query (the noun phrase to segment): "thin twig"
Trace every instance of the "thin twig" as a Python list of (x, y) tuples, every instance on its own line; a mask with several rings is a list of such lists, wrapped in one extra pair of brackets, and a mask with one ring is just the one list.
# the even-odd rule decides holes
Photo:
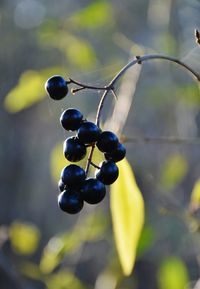
[[(190, 67), (181, 61), (173, 57), (162, 55), (157, 54), (153, 54), (151, 55), (137, 56), (137, 58), (135, 58), (126, 65), (121, 70), (113, 79), (107, 87), (114, 87), (116, 83), (123, 75), (128, 69), (136, 64), (142, 64), (142, 62), (151, 60), (156, 59), (161, 59), (176, 63), (183, 67), (189, 71), (194, 75), (199, 82), (200, 80), (200, 75), (197, 73)], [(104, 102), (108, 93), (108, 90), (103, 94), (98, 107), (96, 118), (96, 123), (99, 127), (100, 118), (102, 109), (103, 109)]]
[(101, 90), (108, 91), (112, 88), (109, 84), (109, 86), (102, 87), (89, 85), (83, 84), (70, 78), (69, 77), (69, 81), (66, 83), (73, 83), (81, 87), (82, 88), (77, 90), (77, 91), (74, 89), (74, 92), (76, 92), (79, 90), (84, 89), (88, 88), (86, 89)]
[(115, 98), (116, 101), (118, 98), (114, 90), (112, 89), (111, 91), (113, 95)]
[(91, 165), (95, 168), (100, 169), (100, 167), (96, 165), (96, 164), (91, 161), (90, 164)]
[[(107, 95), (110, 90), (114, 90), (115, 85), (119, 79), (123, 76), (128, 69), (136, 64), (141, 64), (146, 61), (157, 59), (158, 60), (160, 59), (165, 60), (176, 63), (181, 66), (187, 70), (199, 81), (200, 81), (200, 75), (197, 73), (190, 67), (178, 59), (170, 56), (155, 54), (148, 54), (150, 55), (138, 56), (137, 56), (121, 69), (117, 74), (111, 81), (108, 86), (105, 86), (104, 90), (105, 90), (100, 100), (97, 111), (96, 118), (96, 125), (99, 126), (101, 115), (105, 100)], [(88, 173), (95, 145), (93, 145), (90, 152), (86, 168), (86, 175)], [(74, 81), (70, 79), (71, 82)], [(76, 83), (79, 85), (81, 84)]]
[(95, 148), (95, 144), (93, 144), (90, 151), (87, 162), (85, 171), (86, 173), (86, 178), (88, 175), (90, 166), (92, 159), (93, 153)]
[(120, 137), (120, 141), (122, 138), (122, 142), (126, 143), (127, 142), (138, 144), (142, 143), (149, 144), (153, 143), (154, 144), (168, 144), (177, 145), (181, 144), (188, 145), (200, 145), (200, 139), (198, 138), (185, 138), (167, 137), (154, 137), (156, 138), (148, 137), (131, 138), (124, 136), (123, 135), (121, 139)]

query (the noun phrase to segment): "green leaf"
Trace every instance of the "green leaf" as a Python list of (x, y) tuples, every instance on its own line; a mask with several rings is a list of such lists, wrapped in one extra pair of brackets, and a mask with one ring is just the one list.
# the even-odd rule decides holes
[(107, 25), (111, 26), (113, 22), (112, 9), (111, 4), (105, 1), (96, 1), (91, 4), (85, 8), (74, 14), (70, 19), (70, 24), (79, 28), (88, 29), (95, 29), (99, 27)]
[(126, 159), (119, 163), (119, 170), (120, 174), (118, 179), (111, 187), (111, 210), (114, 233), (116, 246), (119, 256), (120, 261), (123, 271), (124, 275), (130, 275), (134, 265), (136, 256), (137, 248), (143, 226), (144, 222), (144, 204), (142, 195), (136, 183), (134, 175), (130, 165)]
[(27, 108), (40, 101), (45, 98), (46, 94), (44, 87), (46, 80), (51, 76), (55, 74), (59, 74), (64, 73), (63, 69), (62, 69), (58, 67), (52, 67), (50, 68), (38, 71), (30, 70), (26, 71), (21, 75), (18, 83), (6, 96), (4, 101), (4, 105), (5, 109), (11, 113), (15, 113)]
[(180, 258), (176, 257), (167, 257), (162, 263), (159, 269), (158, 274), (158, 279), (159, 289), (182, 289), (187, 288), (188, 282), (189, 282), (189, 278), (187, 268), (185, 264)]
[(137, 258), (141, 256), (152, 246), (155, 241), (155, 233), (152, 227), (148, 226), (144, 226), (143, 230), (142, 231), (138, 245), (137, 252)]
[(17, 221), (13, 222), (15, 223), (12, 223), (9, 229), (9, 234), (12, 247), (16, 253), (20, 254), (27, 255), (34, 253), (37, 249), (40, 238), (40, 233), (38, 229), (35, 225), (29, 223), (25, 223)]
[(176, 185), (178, 185), (183, 179), (187, 173), (188, 169), (188, 165), (186, 160), (183, 156), (178, 154), (174, 154), (167, 158), (166, 162), (164, 163), (161, 175), (161, 184), (165, 189), (170, 190), (174, 189)]
[(196, 182), (194, 186), (191, 194), (190, 207), (192, 211), (193, 211), (197, 210), (200, 206), (200, 177)]

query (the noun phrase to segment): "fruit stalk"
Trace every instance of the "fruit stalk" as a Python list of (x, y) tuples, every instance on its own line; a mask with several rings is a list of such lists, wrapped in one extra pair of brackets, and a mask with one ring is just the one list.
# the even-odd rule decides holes
[[(175, 63), (189, 71), (199, 82), (200, 80), (200, 75), (197, 73), (190, 67), (180, 60), (176, 58), (169, 56), (157, 54), (151, 54), (149, 55), (137, 56), (122, 68), (111, 81), (105, 88), (106, 88), (100, 100), (97, 111), (96, 118), (96, 124), (99, 128), (99, 126), (101, 115), (105, 100), (109, 92), (114, 90), (115, 85), (119, 79), (123, 76), (128, 69), (136, 64), (141, 64), (146, 61), (158, 59), (166, 60)], [(94, 144), (91, 148), (88, 159), (86, 167), (86, 175), (88, 174), (91, 161), (92, 161), (93, 152), (95, 147), (95, 145)]]

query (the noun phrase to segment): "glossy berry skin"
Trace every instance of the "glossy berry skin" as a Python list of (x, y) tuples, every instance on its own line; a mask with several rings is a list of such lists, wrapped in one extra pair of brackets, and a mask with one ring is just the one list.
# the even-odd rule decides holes
[(119, 143), (116, 149), (108, 153), (105, 153), (104, 155), (106, 159), (106, 160), (110, 160), (114, 162), (117, 162), (122, 160), (122, 158), (123, 160), (126, 154), (126, 149), (123, 144)]
[(67, 95), (68, 91), (67, 81), (66, 83), (65, 79), (58, 75), (55, 75), (53, 76), (47, 80), (45, 84), (45, 88), (50, 97), (55, 100), (59, 100), (63, 98)]
[(91, 144), (97, 141), (99, 137), (100, 133), (100, 129), (93, 123), (88, 121), (84, 122), (83, 122), (78, 130), (77, 135), (80, 141), (81, 142), (85, 144)]
[(72, 164), (68, 165), (70, 166), (66, 166), (65, 169), (64, 167), (61, 173), (61, 179), (65, 185), (71, 188), (75, 188), (81, 185), (84, 181), (86, 177), (85, 172), (82, 168), (76, 165)]
[(79, 193), (75, 191), (71, 192), (68, 190), (64, 190), (63, 192), (59, 194), (58, 199), (58, 204), (61, 210), (70, 214), (75, 214), (79, 212), (80, 212), (83, 207), (83, 203), (84, 205), (82, 198), (81, 198)]
[(58, 187), (61, 193), (62, 192), (64, 191), (66, 186), (65, 185), (61, 179), (60, 179), (58, 183)]
[(100, 170), (97, 170), (95, 176), (96, 174), (96, 178), (102, 182), (103, 184), (108, 185), (109, 185), (115, 182), (118, 177), (119, 173), (118, 167), (117, 166), (114, 162), (110, 161), (104, 161), (100, 166)]
[(73, 108), (69, 108), (62, 113), (60, 118), (60, 122), (64, 129), (66, 129), (68, 131), (73, 131), (78, 130), (82, 122), (83, 117), (82, 113), (78, 110)]
[(81, 160), (85, 157), (86, 153), (86, 148), (84, 144), (80, 143), (80, 141), (75, 137), (69, 137), (64, 141), (63, 150), (64, 155), (66, 159), (72, 162), (76, 162)]
[(115, 149), (116, 149), (119, 142), (117, 136), (113, 133), (109, 131), (103, 131), (100, 135), (98, 140), (96, 144), (98, 148), (101, 152), (110, 152)]
[(81, 188), (81, 195), (86, 202), (90, 204), (96, 204), (102, 201), (105, 196), (106, 192), (106, 189), (104, 184), (100, 181), (94, 178), (90, 178), (85, 180)]

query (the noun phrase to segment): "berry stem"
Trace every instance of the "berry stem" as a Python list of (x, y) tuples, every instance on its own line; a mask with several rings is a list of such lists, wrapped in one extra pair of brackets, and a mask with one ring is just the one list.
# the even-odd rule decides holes
[[(101, 115), (105, 100), (107, 96), (110, 91), (115, 95), (114, 89), (115, 85), (117, 82), (125, 73), (129, 68), (137, 64), (141, 65), (143, 62), (156, 59), (160, 59), (169, 61), (175, 63), (189, 71), (197, 80), (198, 81), (200, 81), (200, 75), (196, 72), (190, 67), (179, 59), (170, 56), (155, 54), (148, 54), (150, 55), (137, 56), (122, 68), (111, 81), (108, 85), (103, 88), (98, 88), (104, 91), (99, 103), (96, 116), (96, 124), (99, 128), (99, 126)], [(86, 167), (86, 175), (88, 174), (90, 165), (92, 161), (93, 152), (94, 150), (95, 144), (94, 144), (91, 149)], [(83, 87), (87, 88), (87, 86), (81, 84), (70, 79), (70, 82), (72, 82), (82, 87)], [(88, 86), (88, 88), (94, 89), (98, 89), (97, 87)], [(200, 34), (196, 33), (197, 37)]]
[(74, 93), (80, 90), (85, 89), (101, 90), (108, 91), (112, 89), (112, 86), (110, 85), (102, 87), (95, 86), (83, 84), (70, 78), (69, 77), (69, 81), (66, 83), (73, 83), (81, 87), (80, 89), (73, 89), (73, 93)]
[[(142, 62), (143, 62), (155, 59), (161, 59), (176, 63), (181, 66), (183, 67), (193, 74), (198, 81), (200, 81), (200, 75), (197, 73), (190, 67), (178, 59), (173, 57), (162, 55), (157, 54), (153, 54), (151, 55), (137, 56), (121, 69), (121, 70), (111, 81), (107, 87), (109, 88), (109, 86), (113, 90), (116, 83), (124, 74), (128, 69), (136, 64), (142, 64)], [(103, 108), (104, 102), (108, 93), (110, 89), (107, 89), (103, 94), (99, 103), (99, 104), (96, 116), (96, 123), (98, 127), (99, 125), (101, 114), (101, 112)]]
[(99, 169), (100, 169), (100, 167), (96, 165), (96, 164), (91, 161), (90, 164), (91, 165), (96, 168)]
[(89, 170), (92, 160), (93, 153), (95, 148), (95, 144), (93, 144), (90, 151), (87, 162), (85, 171), (86, 175), (87, 178), (89, 171)]

